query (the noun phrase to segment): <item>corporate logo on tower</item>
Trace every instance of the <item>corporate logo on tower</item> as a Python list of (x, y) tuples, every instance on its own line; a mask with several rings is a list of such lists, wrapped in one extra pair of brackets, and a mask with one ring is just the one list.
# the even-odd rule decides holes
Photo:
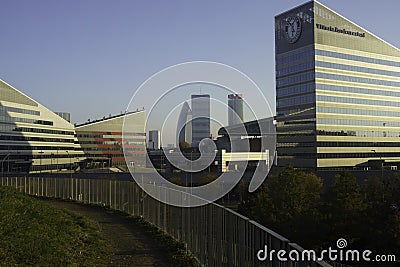
[(300, 18), (297, 16), (291, 16), (286, 19), (285, 32), (285, 37), (288, 42), (291, 43), (291, 44), (296, 42), (300, 38), (302, 30), (302, 24)]

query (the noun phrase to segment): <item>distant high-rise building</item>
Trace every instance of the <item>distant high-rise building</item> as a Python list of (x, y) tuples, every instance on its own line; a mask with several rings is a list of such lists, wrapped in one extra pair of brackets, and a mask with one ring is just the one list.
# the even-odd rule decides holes
[(71, 118), (70, 120), (71, 117), (69, 112), (53, 112), (62, 118), (69, 122), (71, 122)]
[(187, 102), (184, 102), (184, 103), (181, 110), (178, 121), (176, 135), (177, 133), (177, 148), (182, 142), (186, 142), (190, 144), (192, 143), (192, 125), (191, 127), (192, 121), (191, 123), (192, 115), (191, 110)]
[(241, 94), (232, 94), (228, 95), (228, 124), (229, 126), (237, 124), (243, 123), (243, 95)]
[(157, 150), (155, 149), (160, 149), (160, 134), (159, 130), (153, 130), (149, 131), (149, 132), (147, 148), (150, 149), (152, 149)]
[(202, 139), (210, 137), (210, 95), (206, 94), (199, 95), (191, 95), (192, 117), (192, 146), (197, 146)]

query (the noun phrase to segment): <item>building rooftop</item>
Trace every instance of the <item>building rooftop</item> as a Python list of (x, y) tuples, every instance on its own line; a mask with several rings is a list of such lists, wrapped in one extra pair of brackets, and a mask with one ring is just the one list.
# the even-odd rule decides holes
[(121, 117), (128, 115), (137, 113), (142, 112), (144, 111), (144, 107), (143, 109), (134, 111), (131, 111), (124, 113), (116, 115), (113, 115), (108, 117), (104, 117), (101, 119), (99, 119), (82, 123), (79, 124), (75, 123), (75, 127), (85, 126), (88, 125), (92, 124), (109, 120)]

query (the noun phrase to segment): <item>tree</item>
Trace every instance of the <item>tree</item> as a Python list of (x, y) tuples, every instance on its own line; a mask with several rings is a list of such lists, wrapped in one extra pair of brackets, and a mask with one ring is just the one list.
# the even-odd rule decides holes
[(182, 149), (186, 149), (190, 148), (190, 144), (187, 142), (183, 141), (179, 143), (179, 148)]
[(326, 214), (325, 220), (325, 225), (328, 226), (327, 233), (327, 245), (331, 245), (339, 238), (346, 238), (350, 243), (354, 243), (360, 239), (360, 227), (366, 206), (363, 200), (363, 197), (361, 193), (361, 187), (357, 182), (355, 176), (351, 173), (346, 171), (335, 176), (333, 183), (328, 189), (326, 195), (326, 200), (324, 213)]
[(241, 206), (239, 210), (264, 225), (273, 229), (286, 236), (291, 240), (300, 243), (309, 247), (314, 245), (315, 238), (310, 238), (320, 234), (316, 231), (319, 217), (318, 212), (322, 190), (322, 180), (314, 174), (295, 169), (292, 167), (288, 167), (275, 176), (270, 175), (266, 181), (252, 197)]

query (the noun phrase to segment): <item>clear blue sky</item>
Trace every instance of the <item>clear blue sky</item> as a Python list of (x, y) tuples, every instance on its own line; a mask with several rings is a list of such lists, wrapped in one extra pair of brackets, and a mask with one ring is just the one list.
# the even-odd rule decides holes
[[(274, 16), (305, 2), (300, 0), (271, 0), (239, 1), (223, 0), (181, 1), (124, 0), (114, 1), (90, 0), (80, 1), (76, 0), (62, 1), (36, 0), (0, 0), (0, 78), (4, 80), (54, 111), (68, 111), (72, 113), (72, 122), (83, 122), (89, 119), (100, 118), (110, 113), (115, 114), (125, 109), (134, 90), (150, 76), (166, 67), (183, 62), (195, 60), (205, 60), (221, 62), (232, 66), (244, 72), (257, 83), (274, 106), (275, 91), (274, 70)], [(369, 0), (321, 0), (320, 2), (341, 14), (395, 46), (400, 47), (399, 13), (400, 3), (396, 0), (373, 1)]]

